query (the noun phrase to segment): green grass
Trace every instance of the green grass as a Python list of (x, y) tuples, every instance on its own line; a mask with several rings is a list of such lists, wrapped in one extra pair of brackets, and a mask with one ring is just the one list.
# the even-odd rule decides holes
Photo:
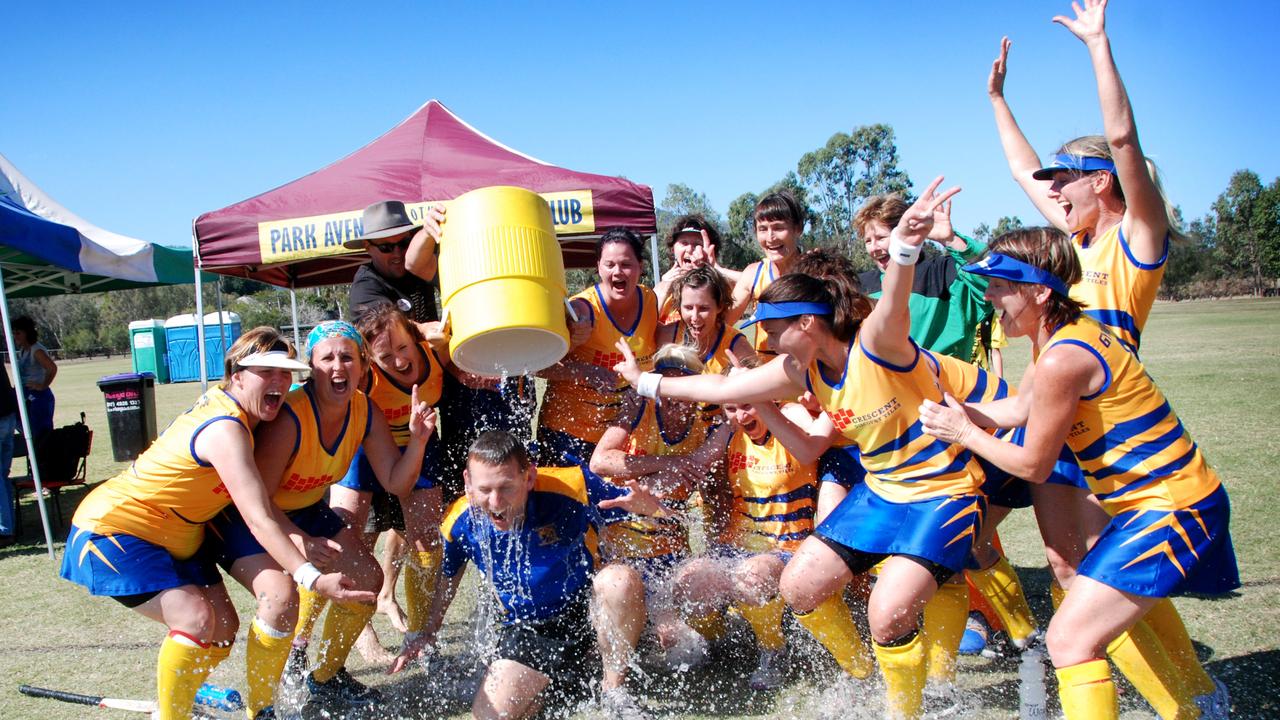
[[(1233, 507), (1232, 532), (1245, 586), (1227, 599), (1180, 598), (1176, 602), (1210, 670), (1224, 679), (1234, 695), (1236, 717), (1280, 716), (1273, 688), (1280, 669), (1280, 564), (1274, 549), (1280, 546), (1280, 510), (1272, 503), (1280, 466), (1280, 441), (1272, 428), (1280, 395), (1280, 300), (1245, 300), (1158, 305), (1143, 339), (1143, 360), (1230, 490)], [(154, 692), (154, 657), (162, 634), (160, 627), (107, 600), (90, 598), (84, 591), (61, 580), (39, 541), (38, 517), (29, 498), (24, 499), (22, 542), (0, 552), (0, 614), (5, 618), (4, 651), (0, 659), (0, 717), (57, 719), (84, 717), (90, 713), (79, 707), (17, 695), (17, 684), (28, 683), (87, 693), (143, 698)], [(811, 717), (821, 703), (817, 688), (827, 675), (822, 664), (797, 668), (791, 685), (774, 697), (747, 692), (740, 673), (753, 667), (750, 647), (681, 683), (658, 677), (643, 694), (677, 718)], [(95, 481), (109, 477), (123, 466), (112, 461), (101, 395), (93, 382), (100, 376), (127, 370), (127, 360), (62, 364), (54, 389), (58, 396), (58, 424), (72, 422), (83, 409), (97, 434), (88, 470)], [(1030, 600), (1043, 621), (1048, 617), (1047, 573), (1033, 518), (1025, 512), (1013, 515), (1001, 529), (1005, 547), (1023, 577)], [(988, 706), (977, 717), (1016, 717), (1016, 669), (1012, 664), (963, 659), (960, 680)], [(198, 396), (198, 383), (157, 387), (158, 415), (162, 426)], [(449, 617), (446, 632), (454, 649), (469, 637), (466, 624), (474, 612), (474, 582), (467, 582)], [(211, 680), (228, 685), (243, 687), (242, 641)], [(431, 704), (412, 717), (452, 717), (466, 707)], [(423, 690), (434, 681), (418, 672), (391, 684), (398, 689)], [(1024, 341), (1015, 341), (1008, 361), (1015, 377), (1028, 359)], [(1153, 717), (1131, 691), (1125, 696), (1126, 718)], [(367, 682), (385, 682), (353, 655), (352, 669)], [(231, 591), (246, 618), (250, 617), (252, 599), (238, 586)], [(68, 493), (62, 501), (68, 518), (82, 492)], [(873, 717), (873, 712), (851, 707), (845, 717)], [(396, 637), (379, 618), (377, 624), (387, 639)], [(61, 526), (55, 535), (61, 552)]]

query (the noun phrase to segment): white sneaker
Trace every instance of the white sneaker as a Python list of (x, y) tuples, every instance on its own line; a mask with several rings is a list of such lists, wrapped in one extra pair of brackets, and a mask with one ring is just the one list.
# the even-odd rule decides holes
[(702, 665), (707, 661), (709, 656), (708, 643), (703, 637), (695, 632), (691, 631), (687, 633), (681, 633), (676, 643), (661, 653), (661, 664), (670, 672), (687, 672)]
[(602, 692), (599, 703), (601, 714), (610, 720), (651, 720), (651, 716), (624, 687), (617, 687)]

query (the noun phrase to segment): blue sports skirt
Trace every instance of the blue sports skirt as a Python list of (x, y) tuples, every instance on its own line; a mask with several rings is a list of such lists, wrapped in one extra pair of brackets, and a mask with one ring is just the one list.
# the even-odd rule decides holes
[(221, 584), (222, 580), (214, 561), (203, 549), (188, 559), (178, 559), (163, 547), (128, 534), (98, 534), (79, 528), (73, 524), (70, 528), (60, 572), (61, 577), (86, 587), (92, 595), (123, 596), (158, 592), (187, 585), (206, 587)]

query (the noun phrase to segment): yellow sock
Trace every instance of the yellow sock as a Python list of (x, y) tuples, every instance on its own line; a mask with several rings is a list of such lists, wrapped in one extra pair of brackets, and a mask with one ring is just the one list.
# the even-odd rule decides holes
[(254, 718), (258, 711), (265, 707), (274, 705), (275, 692), (289, 654), (293, 635), (291, 631), (277, 631), (255, 617), (248, 631), (248, 643), (246, 649), (246, 710), (250, 719)]
[(738, 611), (750, 624), (760, 645), (764, 650), (771, 651), (781, 650), (785, 647), (786, 642), (782, 627), (784, 603), (781, 597), (776, 597), (763, 605), (752, 605), (745, 603), (739, 603), (735, 606)]
[(441, 548), (428, 551), (410, 553), (406, 565), (405, 578), (406, 622), (409, 633), (421, 633), (429, 621), (442, 555)]
[(178, 631), (171, 631), (162, 644), (157, 663), (157, 713), (155, 717), (161, 720), (184, 720), (190, 717), (197, 691), (214, 667), (229, 654), (230, 645), (218, 647), (198, 640)]
[(1103, 659), (1097, 659), (1055, 670), (1059, 686), (1059, 697), (1066, 720), (1114, 720), (1119, 717), (1116, 693), (1107, 662)]
[(1171, 660), (1159, 638), (1144, 621), (1139, 621), (1121, 634), (1107, 646), (1107, 652), (1116, 667), (1148, 702), (1162, 719), (1198, 717), (1192, 693), (1188, 691), (1178, 667)]
[(1062, 587), (1055, 582), (1051, 582), (1050, 587), (1051, 603), (1055, 611), (1060, 608), (1062, 603), (1065, 598), (1066, 592)]
[(921, 716), (923, 694), (927, 673), (926, 664), (927, 656), (922, 637), (917, 633), (908, 642), (899, 645), (885, 646), (874, 642), (875, 655), (879, 663), (886, 686), (886, 717), (904, 720), (915, 720)]
[(312, 673), (313, 680), (323, 683), (333, 678), (344, 666), (350, 651), (362, 630), (375, 612), (375, 606), (358, 603), (335, 603), (328, 610), (322, 632), (322, 640), (319, 650), (317, 664)]
[(309, 640), (317, 620), (329, 601), (312, 590), (307, 590), (298, 585), (299, 601), (299, 613), (297, 625), (295, 629), (294, 636), (302, 641)]
[(684, 621), (709, 642), (713, 642), (723, 637), (726, 632), (726, 622), (722, 611), (713, 610), (698, 614), (690, 613), (681, 613)]
[(843, 599), (842, 593), (837, 592), (817, 606), (813, 611), (805, 614), (796, 614), (796, 618), (833, 656), (842, 669), (855, 678), (863, 679), (869, 676), (873, 669), (871, 656), (854, 623), (849, 609)]
[(965, 583), (949, 582), (941, 585), (935, 594), (925, 606), (922, 633), (927, 656), (928, 680), (932, 682), (952, 683), (955, 679), (957, 658), (968, 616), (968, 587)]
[(1185, 626), (1171, 599), (1163, 598), (1142, 618), (1160, 640), (1173, 664), (1179, 669), (1182, 679), (1188, 690), (1193, 696), (1212, 694), (1216, 688), (1201, 664)]
[(967, 576), (981, 592), (984, 598), (991, 604), (1012, 641), (1020, 646), (1036, 631), (1036, 622), (1027, 602), (1018, 576), (1003, 554), (994, 565), (984, 570), (968, 571)]

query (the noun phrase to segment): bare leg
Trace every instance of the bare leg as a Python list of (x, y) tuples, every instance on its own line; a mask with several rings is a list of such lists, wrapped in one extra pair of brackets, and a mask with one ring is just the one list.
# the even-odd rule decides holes
[(473, 701), (472, 716), (478, 720), (518, 720), (532, 716), (540, 707), (539, 696), (551, 681), (546, 675), (512, 660), (499, 659), (490, 664), (484, 677), (483, 682)]
[(607, 690), (623, 686), (628, 665), (646, 622), (646, 611), (643, 581), (638, 572), (627, 566), (615, 563), (607, 566), (597, 573), (593, 581), (592, 619), (597, 635), (597, 641), (604, 669), (602, 688)]

